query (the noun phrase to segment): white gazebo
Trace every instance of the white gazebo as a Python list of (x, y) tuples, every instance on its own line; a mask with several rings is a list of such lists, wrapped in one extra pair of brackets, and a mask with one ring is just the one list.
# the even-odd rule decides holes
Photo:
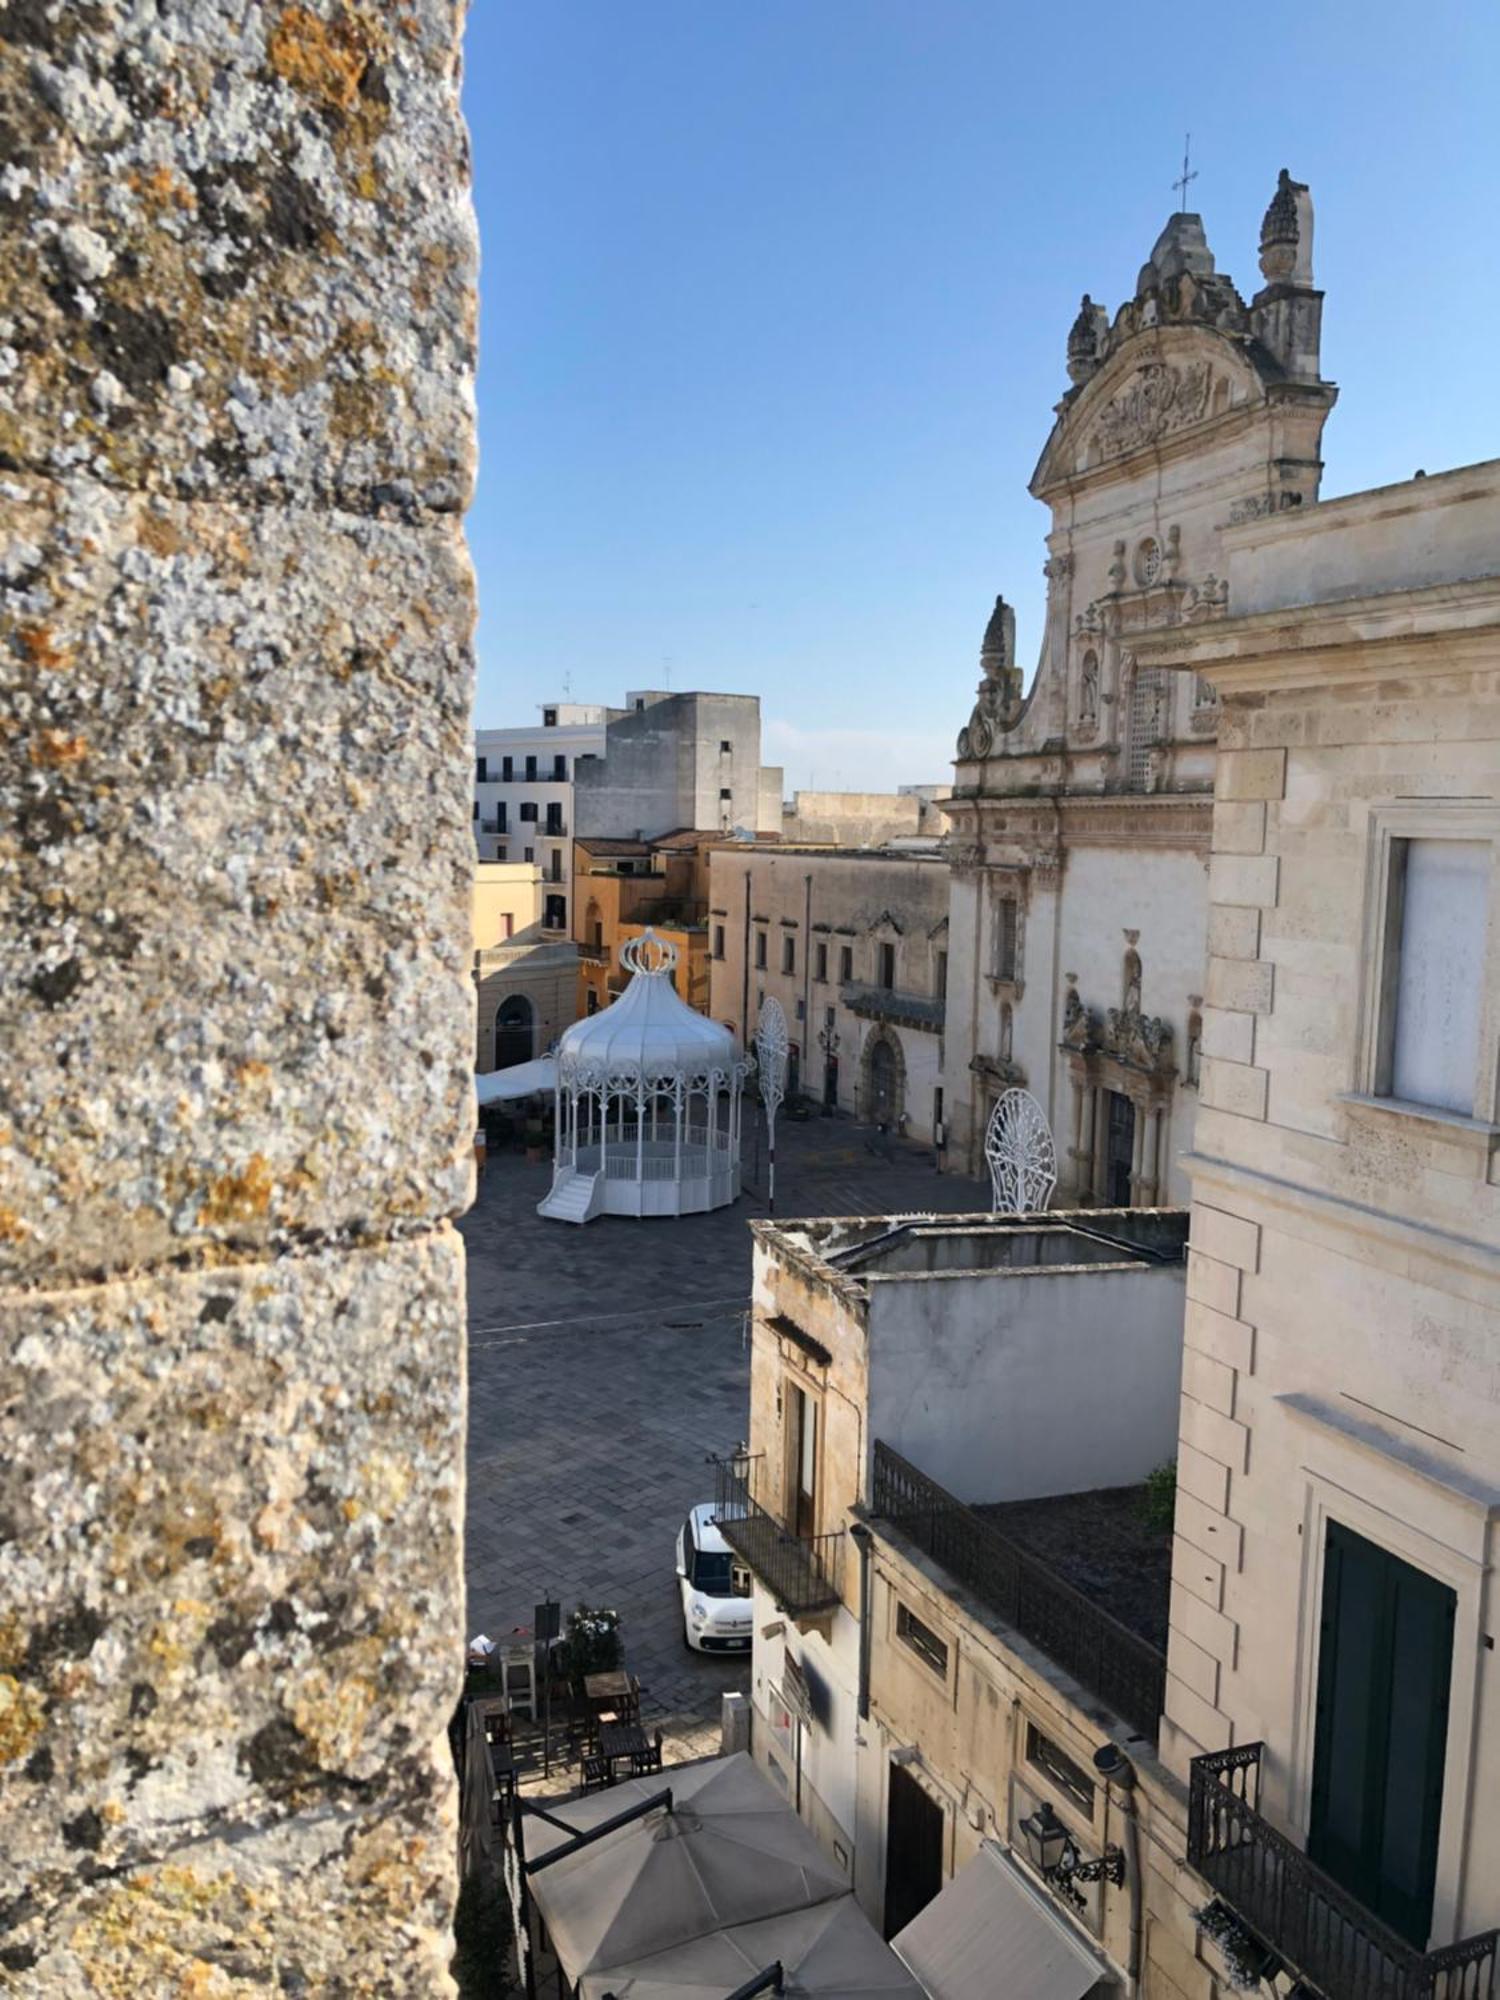
[(738, 1055), (730, 1031), (694, 1011), (677, 994), (672, 977), (678, 950), (649, 929), (621, 949), (620, 962), (634, 976), (622, 995), (608, 1009), (575, 1023), (561, 1036), (556, 1053), (556, 1148), (553, 1186), (538, 1211), (555, 1219), (583, 1223), (600, 1214), (671, 1216), (714, 1209), (732, 1202), (740, 1192), (740, 1125), (742, 1086), (752, 1064)]

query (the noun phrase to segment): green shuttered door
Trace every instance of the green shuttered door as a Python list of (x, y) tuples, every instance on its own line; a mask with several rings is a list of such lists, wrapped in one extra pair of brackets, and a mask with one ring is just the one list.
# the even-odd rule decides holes
[(1428, 1943), (1439, 1833), (1456, 1599), (1452, 1590), (1337, 1523), (1330, 1523), (1326, 1549), (1317, 1699), (1316, 1739), (1309, 1847), (1310, 1856), (1383, 1920), (1421, 1949)]

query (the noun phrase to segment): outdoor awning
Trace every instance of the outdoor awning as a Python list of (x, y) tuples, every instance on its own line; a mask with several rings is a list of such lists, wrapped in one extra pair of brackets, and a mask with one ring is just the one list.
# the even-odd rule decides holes
[(474, 1077), (478, 1105), (520, 1098), (539, 1093), (554, 1093), (556, 1086), (556, 1062), (554, 1057), (544, 1057)]
[(711, 1934), (642, 1960), (584, 1976), (578, 1991), (583, 2000), (722, 2000), (776, 1962), (783, 1967), (785, 1993), (810, 2000), (865, 2000), (865, 1996), (891, 1996), (891, 2000), (921, 2000), (923, 1990), (868, 1920), (849, 1891), (812, 1908)]
[(1080, 2000), (1111, 1975), (1107, 1961), (1091, 1950), (1062, 1913), (1004, 1850), (989, 1842), (891, 1942), (933, 2000)]
[[(671, 1790), (673, 1809), (659, 1808), (536, 1872), (528, 1872), (528, 1886), (565, 1974), (575, 1984), (588, 1973), (621, 1967), (734, 1927), (809, 1908), (849, 1893), (847, 1880), (745, 1752), (659, 1771), (568, 1803), (556, 1816), (581, 1833), (656, 1793)], [(538, 1816), (525, 1820), (526, 1859), (531, 1864), (570, 1837)]]

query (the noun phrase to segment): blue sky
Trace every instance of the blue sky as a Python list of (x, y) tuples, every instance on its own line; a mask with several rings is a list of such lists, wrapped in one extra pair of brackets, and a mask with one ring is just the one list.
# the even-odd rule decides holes
[(1193, 193), (1221, 270), (1253, 292), (1259, 221), (1282, 165), (1313, 188), (1316, 277), (1325, 290), (1324, 369), (1342, 388), (1325, 436), (1324, 497), (1500, 454), (1500, 401), (1493, 357), (1500, 303), (1500, 7), (1386, 0), (1165, 9), (920, 0), (474, 0), (466, 38), (466, 88), (482, 245), (479, 487), (468, 525), (480, 590), (478, 723), (530, 723), (543, 699), (619, 700), (627, 687), (713, 688), (761, 695), (765, 754), (795, 784), (858, 787), (943, 779), (976, 682), (979, 638), (997, 590), (1017, 603), (1021, 659), (1030, 670), (1040, 642), (1044, 511), (1025, 491), (1065, 376), (1065, 336), (1085, 288), (1114, 311), (1172, 208), (1185, 128), (1193, 132)]

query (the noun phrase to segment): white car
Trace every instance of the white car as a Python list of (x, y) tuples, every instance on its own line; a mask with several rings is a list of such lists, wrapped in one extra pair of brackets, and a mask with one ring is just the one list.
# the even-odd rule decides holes
[(752, 1639), (751, 1578), (715, 1525), (713, 1504), (703, 1502), (692, 1509), (676, 1539), (676, 1569), (681, 1595), (685, 1645), (698, 1652), (749, 1651)]

